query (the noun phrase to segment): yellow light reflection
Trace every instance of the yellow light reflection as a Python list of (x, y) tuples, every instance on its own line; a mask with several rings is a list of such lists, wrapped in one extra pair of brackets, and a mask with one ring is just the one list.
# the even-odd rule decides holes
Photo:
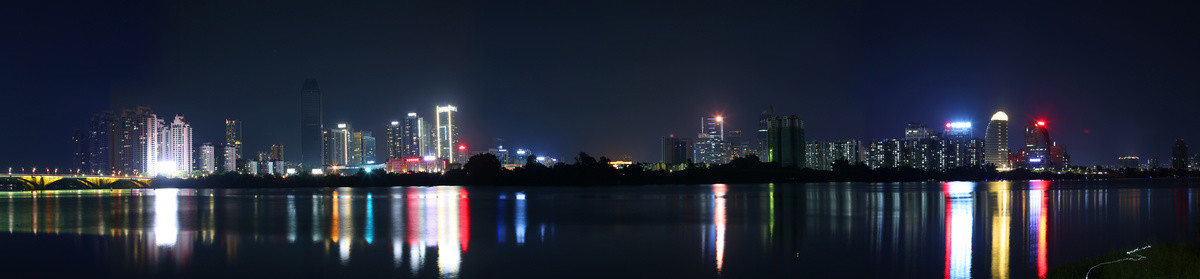
[(995, 192), (996, 198), (994, 202), (996, 208), (992, 215), (992, 245), (991, 274), (992, 278), (1009, 278), (1010, 237), (1011, 225), (1010, 206), (1011, 208), (1011, 192), (1008, 186), (1008, 182), (999, 182), (996, 184), (1001, 185)]

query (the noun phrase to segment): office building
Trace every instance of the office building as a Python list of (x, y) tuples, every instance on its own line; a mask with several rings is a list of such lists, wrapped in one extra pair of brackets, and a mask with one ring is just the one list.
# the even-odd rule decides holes
[(805, 158), (805, 146), (803, 122), (798, 116), (792, 115), (793, 116), (777, 117), (771, 118), (768, 123), (768, 158), (768, 162), (777, 162), (785, 167), (792, 167), (803, 168), (807, 162)]
[(425, 138), (423, 126), (425, 126), (424, 120), (415, 113), (408, 113), (407, 117), (400, 121), (393, 121), (388, 125), (386, 139), (387, 143), (388, 160), (394, 159), (417, 158), (424, 156), (423, 147), (422, 143)]
[(242, 122), (234, 119), (225, 119), (225, 143), (235, 148), (237, 158), (244, 158), (244, 151), (242, 139)]
[(767, 149), (768, 127), (769, 120), (774, 117), (774, 110), (772, 106), (760, 113), (758, 126), (758, 130), (756, 132), (756, 138), (755, 153), (762, 161), (766, 162), (768, 153)]
[(459, 132), (454, 118), (457, 114), (457, 108), (448, 104), (447, 106), (438, 106), (435, 108), (436, 114), (436, 142), (435, 146), (436, 150), (436, 156), (447, 160), (451, 164), (458, 163), (457, 158), (459, 143)]
[(949, 122), (945, 124), (945, 128), (942, 135), (943, 138), (959, 140), (973, 138), (973, 133), (972, 124), (969, 122)]
[(322, 142), (324, 133), (323, 120), (323, 97), (316, 80), (311, 78), (305, 80), (301, 90), (301, 114), (300, 119), (301, 131), (301, 169), (306, 172), (316, 169), (321, 169), (322, 163), (326, 161), (322, 159), (324, 143)]
[(401, 121), (391, 121), (385, 128), (385, 137), (386, 155), (385, 162), (391, 162), (389, 160), (405, 158), (402, 154), (403, 139), (401, 125)]
[(1008, 117), (1004, 111), (998, 111), (992, 117), (986, 129), (984, 141), (985, 164), (994, 165), (998, 171), (1008, 171), (1012, 169), (1009, 159), (1010, 152), (1008, 142), (1009, 131), (1008, 126)]
[(1177, 139), (1173, 147), (1172, 151), (1172, 155), (1170, 160), (1172, 169), (1180, 170), (1184, 170), (1188, 169), (1188, 159), (1189, 155), (1188, 147), (1183, 139)]
[(90, 141), (86, 131), (79, 129), (75, 129), (72, 135), (72, 151), (71, 172), (87, 172), (89, 168), (88, 163), (90, 160), (88, 150), (88, 145)]
[(113, 147), (111, 143), (114, 142), (115, 117), (113, 113), (105, 110), (104, 112), (93, 114), (89, 122), (89, 126), (86, 137), (88, 141), (87, 152), (87, 167), (86, 172), (90, 174), (111, 174), (114, 170), (113, 166), (111, 162), (115, 161), (115, 155), (112, 151)]
[(727, 142), (728, 148), (726, 156), (726, 162), (730, 161), (734, 158), (745, 157), (751, 154), (755, 154), (743, 137), (743, 134), (741, 130), (731, 130), (726, 132), (725, 141)]
[(1142, 160), (1137, 156), (1123, 156), (1118, 158), (1118, 168), (1123, 169), (1139, 169), (1140, 160)]
[(350, 164), (350, 157), (352, 152), (351, 148), (353, 145), (351, 142), (353, 136), (351, 126), (346, 123), (339, 123), (333, 128), (325, 132), (325, 137), (324, 141), (325, 147), (323, 156), (325, 160), (324, 165), (329, 166), (342, 166)]
[[(670, 165), (674, 165), (687, 164), (693, 162), (694, 157), (692, 142), (690, 138), (677, 138), (672, 135), (662, 138), (662, 147), (661, 162)], [(524, 150), (518, 150), (517, 154), (521, 155)]]
[(1027, 164), (1029, 168), (1037, 170), (1044, 169), (1049, 169), (1053, 167), (1050, 161), (1050, 149), (1051, 143), (1046, 122), (1040, 120), (1038, 121), (1032, 121), (1027, 124), (1025, 130), (1025, 152), (1026, 162), (1022, 162)]
[(929, 138), (933, 136), (930, 130), (926, 125), (919, 123), (911, 122), (906, 125), (905, 131), (905, 140), (917, 140)]
[(724, 118), (721, 116), (712, 116), (710, 117), (702, 117), (700, 122), (701, 128), (694, 146), (695, 153), (694, 158), (696, 163), (707, 164), (723, 164), (728, 162), (730, 155), (728, 157), (729, 143), (725, 141)]

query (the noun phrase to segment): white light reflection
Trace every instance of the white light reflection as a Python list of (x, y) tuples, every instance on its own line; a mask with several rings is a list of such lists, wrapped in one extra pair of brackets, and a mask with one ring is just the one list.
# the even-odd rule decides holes
[(974, 206), (973, 189), (975, 183), (967, 182), (948, 182), (943, 184), (946, 201), (946, 270), (948, 278), (970, 278), (973, 228)]
[(516, 239), (517, 245), (520, 246), (525, 243), (525, 238), (527, 225), (526, 220), (526, 195), (522, 192), (517, 192), (515, 204), (516, 215), (514, 220)]
[(713, 192), (715, 199), (715, 204), (713, 220), (716, 233), (716, 239), (714, 245), (716, 249), (716, 254), (715, 258), (716, 262), (716, 269), (719, 275), (723, 268), (723, 254), (725, 246), (726, 214), (726, 198), (727, 188), (725, 184), (714, 184), (713, 188)]
[(154, 206), (155, 206), (154, 229), (155, 244), (159, 246), (171, 247), (175, 246), (179, 231), (178, 204), (178, 189), (154, 189), (155, 201)]
[[(409, 194), (405, 196), (407, 200), (407, 217), (403, 222), (406, 228), (409, 261), (412, 275), (419, 274), (421, 268), (425, 266), (427, 249), (432, 247), (437, 251), (436, 262), (440, 277), (457, 277), (461, 263), (462, 255), (466, 251), (469, 234), (468, 193), (459, 187), (434, 187), (432, 188), (409, 188)], [(399, 265), (401, 247), (393, 246), (394, 257)], [(401, 216), (399, 204), (393, 203), (393, 212), (394, 216)], [(394, 237), (398, 239), (399, 235), (394, 233)]]
[(398, 268), (402, 262), (403, 255), (404, 231), (402, 230), (405, 223), (403, 212), (403, 188), (393, 188), (390, 200), (392, 221), (391, 219), (392, 241), (393, 262)]
[(295, 202), (295, 195), (287, 195), (287, 227), (288, 225), (287, 241), (290, 243), (294, 243), (297, 238), (297, 208)]

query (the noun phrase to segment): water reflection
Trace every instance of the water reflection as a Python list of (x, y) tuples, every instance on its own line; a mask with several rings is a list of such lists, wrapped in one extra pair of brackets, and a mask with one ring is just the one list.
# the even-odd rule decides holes
[[(118, 273), (203, 275), (212, 270), (237, 270), (291, 266), (299, 277), (325, 276), (325, 270), (344, 274), (409, 277), (553, 277), (566, 270), (586, 270), (594, 277), (629, 277), (652, 271), (651, 277), (877, 277), (1014, 278), (1045, 277), (1049, 266), (1116, 250), (1152, 239), (1185, 239), (1195, 232), (1198, 193), (1192, 188), (1113, 187), (1104, 184), (1033, 182), (725, 185), (625, 187), (614, 190), (590, 188), (505, 188), (423, 187), (249, 190), (82, 190), (0, 193), (0, 240), (32, 235), (43, 241), (59, 236), (88, 254)], [(1, 255), (24, 244), (8, 241)], [(499, 268), (533, 265), (538, 268)]]
[(974, 183), (968, 182), (948, 182), (943, 184), (946, 201), (946, 230), (946, 278), (970, 278), (972, 246), (972, 240), (974, 225)]

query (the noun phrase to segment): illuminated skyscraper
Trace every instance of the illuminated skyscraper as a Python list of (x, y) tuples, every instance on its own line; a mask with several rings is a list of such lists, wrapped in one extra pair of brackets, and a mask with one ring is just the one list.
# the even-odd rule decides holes
[(1008, 116), (1002, 110), (993, 115), (986, 129), (984, 142), (985, 148), (985, 164), (989, 164), (993, 165), (1000, 171), (1007, 171), (1012, 169), (1011, 163), (1008, 160), (1009, 154), (1008, 135)]
[(791, 167), (803, 168), (806, 164), (805, 152), (806, 146), (803, 122), (798, 116), (793, 115), (784, 117), (774, 117), (769, 120), (768, 125), (768, 162), (779, 162), (782, 166)]
[(352, 152), (351, 148), (352, 144), (352, 130), (349, 124), (343, 123), (339, 123), (336, 127), (325, 132), (324, 146), (324, 165), (333, 166), (342, 166), (350, 164), (350, 157)]
[(239, 158), (244, 158), (242, 138), (242, 122), (234, 119), (225, 119), (225, 142), (227, 145), (234, 146), (236, 151), (236, 156)]
[(156, 164), (157, 170), (157, 174), (172, 176), (185, 175), (193, 169), (192, 130), (189, 123), (185, 121), (183, 115), (176, 115), (171, 123), (163, 128), (161, 147), (162, 151)]
[(1188, 147), (1183, 139), (1177, 139), (1172, 150), (1171, 163), (1171, 168), (1178, 170), (1186, 170), (1188, 167)]
[(388, 160), (411, 158), (418, 158), (424, 156), (422, 143), (425, 137), (423, 128), (425, 124), (422, 118), (415, 113), (408, 113), (407, 117), (401, 121), (393, 121), (388, 127), (387, 133)]
[(152, 111), (149, 107), (139, 106), (134, 109), (123, 109), (119, 117), (113, 125), (112, 146), (113, 157), (112, 164), (112, 170), (123, 175), (153, 175), (153, 164), (157, 161), (160, 148), (159, 144), (162, 121)]
[(945, 129), (943, 132), (943, 138), (959, 140), (968, 139), (972, 138), (973, 132), (972, 123), (968, 122), (949, 122), (945, 124)]
[(1027, 162), (1029, 167), (1035, 169), (1044, 169), (1051, 168), (1050, 159), (1050, 149), (1051, 143), (1046, 122), (1041, 120), (1029, 122), (1025, 130), (1025, 146)]
[(422, 157), (425, 153), (422, 148), (423, 144), (427, 137), (426, 134), (427, 130), (423, 128), (426, 124), (423, 118), (414, 113), (408, 113), (402, 124), (400, 132), (401, 138), (401, 151), (399, 155), (404, 158), (411, 158)]
[(392, 121), (386, 126), (385, 141), (387, 155), (386, 160), (392, 160), (405, 158), (401, 154), (401, 152), (403, 143), (401, 129), (401, 121)]
[(721, 116), (714, 116), (710, 117), (701, 117), (701, 130), (695, 145), (695, 153), (694, 157), (697, 163), (712, 164), (723, 164), (728, 162), (729, 157), (727, 153), (730, 145), (724, 139), (724, 118)]
[(320, 169), (322, 165), (323, 145), (322, 141), (324, 132), (323, 123), (323, 97), (316, 80), (311, 78), (305, 80), (301, 90), (301, 147), (301, 169), (308, 171), (315, 169)]
[(197, 165), (197, 170), (208, 173), (214, 173), (216, 170), (215, 160), (216, 158), (215, 147), (211, 143), (205, 142), (198, 148)]
[(458, 129), (454, 121), (454, 117), (457, 113), (457, 108), (448, 104), (447, 106), (436, 106), (436, 142), (435, 146), (438, 157), (445, 159), (450, 163), (457, 163), (457, 157), (459, 138)]
[(376, 162), (376, 141), (371, 131), (355, 131), (351, 134), (353, 135), (351, 143), (355, 146), (352, 147), (353, 152), (351, 155), (351, 164), (371, 164)]

